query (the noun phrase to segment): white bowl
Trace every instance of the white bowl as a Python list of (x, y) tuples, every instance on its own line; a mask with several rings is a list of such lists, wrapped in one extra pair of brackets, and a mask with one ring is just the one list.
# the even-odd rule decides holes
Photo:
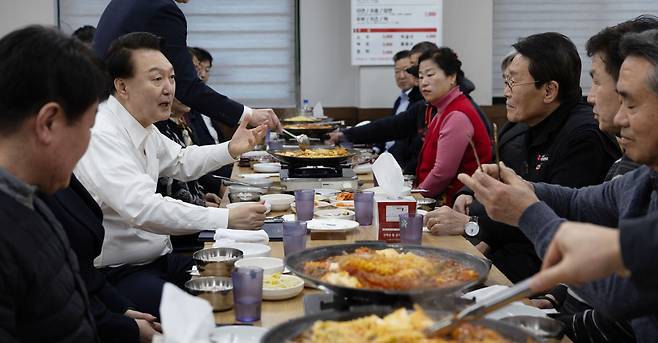
[(269, 288), (263, 287), (263, 293), (262, 295), (264, 300), (279, 300), (288, 299), (296, 296), (303, 291), (304, 285), (304, 280), (294, 275), (289, 275), (283, 274), (279, 277), (285, 280), (286, 283), (290, 283), (290, 286), (285, 288)]
[(347, 209), (326, 209), (322, 210), (315, 210), (315, 218), (326, 219), (341, 219), (354, 220), (355, 216), (355, 212)]
[[(236, 203), (231, 203), (226, 205), (226, 208), (229, 209), (235, 208), (241, 206), (248, 204), (260, 204), (260, 202), (240, 202)], [(272, 208), (272, 205), (267, 201), (265, 201), (264, 205), (266, 206), (267, 210), (266, 209), (266, 214), (270, 212)], [(266, 200), (262, 198), (264, 196), (260, 196), (262, 200)]]
[(244, 179), (243, 183), (248, 184), (254, 187), (262, 188), (266, 188), (270, 187), (273, 183), (273, 181), (271, 178), (267, 177), (268, 178), (262, 178), (260, 179), (256, 178)]
[(273, 257), (266, 257), (261, 256), (257, 257), (253, 257), (243, 258), (235, 262), (235, 267), (259, 267), (263, 268), (265, 276), (266, 275), (283, 272), (284, 266), (283, 260), (279, 258)]
[(278, 173), (281, 169), (281, 164), (277, 162), (270, 162), (266, 163), (257, 163), (252, 166), (252, 167), (255, 172), (262, 173)]
[(252, 151), (246, 152), (241, 155), (242, 158), (254, 158), (266, 156), (270, 156), (270, 155), (267, 151), (261, 150), (256, 150)]
[(364, 164), (356, 165), (353, 169), (356, 174), (367, 174), (371, 172), (372, 170), (372, 164), (368, 163), (366, 164)]
[(212, 342), (222, 343), (231, 342), (260, 342), (267, 332), (267, 329), (261, 327), (240, 325), (230, 325), (228, 326), (221, 326), (213, 329), (211, 336), (212, 338)]
[(266, 201), (270, 203), (272, 210), (277, 211), (284, 211), (290, 208), (291, 203), (293, 203), (295, 199), (295, 195), (283, 194), (268, 194), (261, 196), (261, 199)]
[(238, 185), (230, 185), (232, 186), (228, 186), (229, 192), (230, 193), (250, 192), (263, 194), (267, 193), (267, 189), (265, 188), (257, 187), (253, 187)]
[(257, 243), (230, 243), (223, 242), (219, 243), (214, 243), (212, 247), (225, 247), (234, 248), (239, 250), (243, 252), (243, 258), (251, 257), (266, 256), (270, 256), (271, 251), (271, 247), (269, 245)]

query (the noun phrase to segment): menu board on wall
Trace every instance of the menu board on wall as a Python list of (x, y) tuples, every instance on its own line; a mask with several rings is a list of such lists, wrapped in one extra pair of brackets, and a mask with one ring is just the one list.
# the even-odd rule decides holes
[(407, 50), (420, 41), (431, 41), (441, 46), (442, 28), (442, 0), (351, 0), (351, 20), (352, 28), (351, 47), (352, 65), (393, 65), (392, 56), (400, 50)]

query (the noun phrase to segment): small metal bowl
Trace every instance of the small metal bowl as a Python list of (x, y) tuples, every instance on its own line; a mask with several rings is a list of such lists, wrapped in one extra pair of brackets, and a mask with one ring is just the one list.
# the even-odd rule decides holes
[(436, 205), (436, 199), (428, 198), (421, 198), (416, 200), (417, 202), (417, 208), (420, 209), (428, 211), (428, 212), (434, 210)]
[(214, 312), (215, 311), (222, 311), (230, 309), (233, 307), (233, 289), (232, 282), (230, 277), (200, 277), (187, 281), (185, 284), (185, 288), (191, 293), (210, 302)]
[(231, 203), (242, 202), (255, 202), (260, 201), (261, 195), (259, 192), (236, 192), (234, 193), (229, 193), (229, 199)]
[(565, 327), (563, 323), (554, 319), (546, 317), (538, 317), (532, 316), (521, 315), (517, 316), (513, 316), (502, 318), (501, 321), (521, 328), (525, 330), (539, 338), (544, 342), (560, 342), (564, 335)]
[(193, 254), (193, 259), (201, 276), (219, 276), (230, 277), (235, 262), (243, 257), (243, 252), (237, 249), (225, 247), (220, 248), (214, 248), (204, 249), (197, 251)]

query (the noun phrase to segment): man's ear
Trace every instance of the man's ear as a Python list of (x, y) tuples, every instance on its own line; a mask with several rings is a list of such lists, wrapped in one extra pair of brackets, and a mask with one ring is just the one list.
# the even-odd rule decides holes
[(125, 99), (128, 97), (127, 85), (124, 79), (119, 78), (115, 78), (113, 82), (116, 96)]
[(44, 144), (50, 144), (53, 140), (55, 135), (55, 131), (64, 125), (67, 125), (67, 119), (62, 107), (57, 102), (48, 102), (41, 107), (36, 114), (35, 123), (35, 133), (38, 140)]
[(559, 85), (556, 81), (552, 80), (547, 83), (544, 88), (545, 88), (544, 102), (548, 104), (553, 102), (557, 100), (558, 99), (559, 89)]

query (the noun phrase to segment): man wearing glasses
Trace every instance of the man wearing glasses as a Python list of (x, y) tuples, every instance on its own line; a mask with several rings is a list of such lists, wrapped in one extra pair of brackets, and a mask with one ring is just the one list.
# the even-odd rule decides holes
[[(514, 46), (515, 52), (504, 61), (503, 67), (508, 124), (500, 130), (498, 140), (501, 161), (528, 180), (577, 187), (597, 184), (603, 181), (610, 166), (621, 154), (613, 139), (599, 130), (590, 106), (583, 102), (580, 86), (581, 62), (574, 44), (564, 35), (549, 32), (530, 36), (520, 40)], [(455, 210), (444, 206), (426, 215), (428, 228), (435, 234), (466, 234), (486, 243), (478, 245), (502, 272), (514, 282), (522, 280), (540, 270), (541, 262), (529, 240), (516, 228), (490, 219), (482, 206), (465, 193), (455, 200)], [(474, 225), (468, 222), (477, 223), (477, 229), (473, 229)], [(469, 230), (464, 231), (468, 223)]]

